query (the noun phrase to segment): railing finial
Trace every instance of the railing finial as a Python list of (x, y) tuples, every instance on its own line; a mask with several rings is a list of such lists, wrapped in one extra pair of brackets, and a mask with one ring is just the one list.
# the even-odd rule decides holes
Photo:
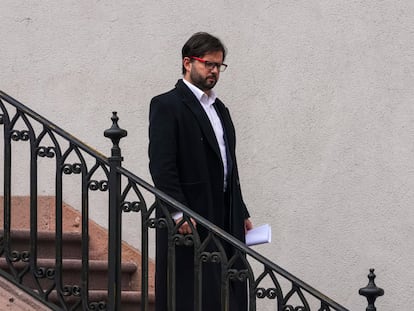
[(120, 166), (123, 159), (121, 155), (121, 150), (119, 146), (119, 140), (127, 135), (127, 131), (118, 127), (118, 119), (117, 112), (113, 112), (111, 119), (112, 121), (112, 127), (104, 131), (104, 136), (110, 138), (113, 144), (111, 151), (111, 157), (108, 158), (109, 164), (109, 176), (108, 180), (109, 186), (109, 219), (110, 219), (108, 227), (109, 231), (108, 244), (108, 300), (106, 310), (111, 311), (120, 310), (121, 306), (121, 287), (118, 285), (121, 284), (121, 262), (122, 258), (121, 251), (122, 232), (121, 201), (121, 174), (117, 168)]
[(126, 136), (127, 136), (127, 131), (123, 129), (121, 129), (118, 125), (118, 121), (119, 119), (117, 115), (117, 112), (114, 111), (111, 118), (112, 122), (112, 127), (104, 131), (104, 136), (111, 139), (113, 144), (112, 151), (112, 157), (119, 157), (121, 156), (121, 152), (119, 146), (120, 139)]
[(384, 295), (384, 291), (382, 288), (378, 288), (375, 283), (374, 280), (376, 276), (374, 273), (375, 270), (372, 267), (368, 276), (369, 282), (367, 286), (359, 290), (359, 294), (366, 297), (368, 302), (368, 307), (367, 305), (366, 311), (376, 311), (375, 302), (377, 298), (378, 297)]

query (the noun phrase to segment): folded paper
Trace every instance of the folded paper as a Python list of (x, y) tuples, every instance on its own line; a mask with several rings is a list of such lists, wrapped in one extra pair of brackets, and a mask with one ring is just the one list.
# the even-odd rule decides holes
[(271, 241), (271, 227), (269, 224), (265, 224), (258, 227), (256, 227), (246, 232), (246, 245), (250, 246), (260, 244), (266, 243), (270, 243)]

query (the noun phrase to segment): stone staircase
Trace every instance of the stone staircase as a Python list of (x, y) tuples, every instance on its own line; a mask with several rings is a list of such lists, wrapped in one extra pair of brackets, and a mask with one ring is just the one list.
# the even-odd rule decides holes
[[(84, 310), (80, 304), (80, 299), (76, 294), (76, 290), (81, 284), (82, 265), (81, 248), (82, 242), (80, 229), (78, 224), (79, 220), (79, 213), (69, 206), (64, 205), (64, 218), (67, 223), (64, 227), (62, 251), (62, 283), (72, 295), (64, 296), (65, 304), (72, 306), (80, 305), (73, 310)], [(106, 230), (89, 220), (89, 277), (88, 281), (89, 293), (89, 301), (98, 304), (97, 310), (99, 310), (99, 303), (107, 300), (107, 276), (108, 272), (107, 251), (107, 234)], [(123, 242), (122, 255), (121, 298), (122, 304), (122, 311), (140, 310), (141, 293), (140, 288), (140, 254), (136, 249)], [(44, 271), (52, 271), (55, 267), (56, 250), (54, 230), (53, 225), (38, 231), (37, 266), (44, 268)], [(43, 292), (50, 291), (49, 300), (59, 306), (61, 305), (54, 289), (54, 281), (48, 278), (45, 272), (45, 277), (36, 280), (28, 273), (24, 274), (24, 270), (28, 268), (28, 263), (21, 260), (13, 264), (15, 271), (22, 274), (22, 284), (38, 291), (40, 287)], [(17, 225), (12, 221), (11, 243), (13, 251), (22, 252), (30, 250), (30, 231), (23, 225)], [(151, 262), (149, 274), (150, 310), (154, 310), (154, 285), (153, 281), (154, 271), (154, 266)], [(13, 209), (23, 209), (27, 202), (28, 198), (18, 197), (12, 200)], [(42, 211), (46, 207), (54, 204), (52, 197), (43, 197)], [(4, 257), (0, 257), (0, 269), (8, 271), (9, 267)], [(53, 219), (49, 219), (48, 224), (53, 223)], [(49, 213), (55, 209), (48, 209)]]

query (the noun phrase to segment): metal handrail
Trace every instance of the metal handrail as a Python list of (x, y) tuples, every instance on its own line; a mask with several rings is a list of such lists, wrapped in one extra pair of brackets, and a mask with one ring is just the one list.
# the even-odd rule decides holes
[[(141, 310), (149, 310), (148, 287), (148, 230), (167, 226), (171, 239), (177, 239), (176, 243), (171, 245), (169, 251), (174, 252), (174, 248), (179, 245), (182, 237), (177, 232), (177, 228), (166, 211), (164, 217), (154, 217), (156, 206), (147, 207), (140, 188), (144, 189), (155, 196), (156, 200), (161, 201), (175, 210), (183, 212), (185, 219), (194, 218), (198, 225), (208, 229), (209, 238), (217, 242), (218, 248), (214, 255), (221, 261), (228, 260), (221, 243), (230, 244), (241, 255), (264, 266), (264, 272), (256, 278), (248, 261), (244, 261), (244, 268), (239, 271), (228, 269), (228, 275), (235, 272), (242, 282), (250, 281), (250, 301), (249, 310), (256, 311), (256, 299), (264, 298), (275, 299), (279, 311), (302, 310), (311, 310), (303, 291), (319, 301), (318, 311), (349, 311), (347, 309), (263, 256), (189, 208), (121, 166), (122, 159), (119, 140), (126, 135), (126, 131), (119, 128), (117, 115), (113, 112), (112, 127), (105, 132), (105, 136), (111, 139), (113, 144), (111, 157), (107, 157), (89, 146), (5, 93), (0, 90), (0, 124), (4, 124), (4, 163), (4, 232), (0, 246), (0, 255), (6, 259), (10, 273), (0, 270), (0, 274), (43, 301), (54, 310), (93, 310), (103, 308), (109, 311), (120, 310), (121, 302), (120, 276), (121, 270), (121, 236), (122, 214), (130, 211), (141, 212), (142, 222), (142, 281)], [(108, 297), (106, 301), (89, 301), (88, 274), (88, 219), (82, 221), (82, 285), (72, 285), (70, 294), (62, 282), (62, 219), (57, 218), (56, 241), (56, 270), (52, 271), (53, 276), (47, 276), (45, 268), (37, 266), (36, 254), (37, 222), (37, 159), (46, 156), (56, 159), (56, 208), (62, 217), (62, 174), (80, 174), (82, 178), (82, 216), (88, 216), (88, 192), (98, 190), (109, 193), (108, 215), (110, 220), (108, 237), (109, 243), (108, 262), (109, 260)], [(31, 249), (21, 253), (14, 251), (10, 238), (11, 228), (10, 224), (11, 206), (11, 143), (18, 140), (30, 142), (31, 152), (31, 171), (30, 210), (33, 215), (31, 222)], [(213, 254), (202, 249), (199, 235), (195, 232), (190, 238), (190, 245), (200, 252), (199, 257)], [(293, 288), (287, 293), (283, 294), (278, 281), (279, 276), (288, 281)], [(29, 274), (36, 282), (35, 292), (22, 283), (22, 279)], [(262, 279), (270, 275), (274, 286), (267, 289), (258, 287)], [(36, 137), (29, 118), (44, 126), (42, 133)], [(77, 155), (80, 163), (69, 165), (65, 162), (71, 151)], [(93, 174), (98, 169), (102, 169), (107, 180), (99, 181), (93, 180)], [(95, 165), (89, 170), (81, 150), (95, 160)], [(46, 290), (40, 281), (46, 277), (53, 278), (54, 285)], [(20, 131), (15, 129), (15, 123), (20, 117), (29, 130)], [(70, 146), (66, 151), (61, 149), (55, 135), (69, 142)], [(2, 101), (16, 108), (16, 115), (11, 119)], [(45, 135), (49, 135), (54, 145), (50, 147), (44, 147), (40, 145)], [(129, 192), (135, 192), (138, 202), (123, 202)], [(23, 273), (14, 269), (14, 262), (28, 263)], [(56, 303), (50, 303), (50, 293), (55, 290), (59, 299)], [(296, 293), (299, 297), (296, 308), (290, 303), (290, 297)], [(72, 304), (67, 304), (64, 295), (76, 296), (77, 300)], [(174, 297), (173, 283), (170, 282), (170, 294)], [(174, 299), (170, 299), (171, 310), (175, 310)], [(127, 185), (121, 188), (121, 179), (127, 180)], [(368, 298), (370, 290), (361, 292)], [(225, 288), (222, 293), (227, 293)]]
[(12, 105), (25, 114), (29, 116), (41, 124), (51, 129), (59, 135), (72, 143), (85, 152), (94, 157), (98, 159), (102, 162), (108, 165), (108, 158), (97, 150), (91, 147), (50, 121), (34, 111), (17, 100), (0, 90), (0, 98), (4, 100)]
[(314, 288), (298, 278), (257, 252), (229, 234), (225, 231), (176, 200), (127, 170), (119, 166), (118, 171), (141, 186), (172, 207), (182, 212), (190, 218), (196, 219), (197, 224), (207, 228), (217, 236), (234, 246), (241, 251), (275, 271), (280, 275), (284, 277), (316, 298), (324, 301), (328, 305), (338, 311), (348, 311), (348, 309), (337, 303)]

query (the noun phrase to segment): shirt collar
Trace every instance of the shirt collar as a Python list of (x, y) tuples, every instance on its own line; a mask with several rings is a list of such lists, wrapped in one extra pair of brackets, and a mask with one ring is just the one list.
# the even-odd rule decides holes
[(211, 106), (215, 101), (217, 97), (216, 92), (215, 94), (214, 90), (211, 90), (210, 96), (209, 96), (204, 92), (200, 89), (194, 85), (190, 83), (190, 82), (183, 78), (183, 81), (189, 88), (199, 101), (202, 104), (207, 106)]

